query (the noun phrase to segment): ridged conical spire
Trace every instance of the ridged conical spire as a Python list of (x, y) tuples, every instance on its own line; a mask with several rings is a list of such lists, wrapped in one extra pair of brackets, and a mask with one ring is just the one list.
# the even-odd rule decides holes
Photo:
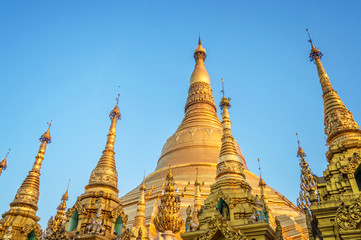
[(164, 193), (161, 197), (161, 202), (158, 208), (158, 213), (154, 219), (154, 223), (155, 227), (159, 232), (170, 231), (173, 233), (178, 233), (183, 225), (183, 221), (180, 215), (180, 197), (176, 195), (175, 182), (172, 172), (169, 164), (169, 168), (164, 189)]
[(118, 174), (116, 168), (115, 160), (114, 156), (115, 154), (114, 150), (114, 146), (116, 135), (116, 129), (117, 121), (120, 120), (121, 116), (118, 105), (119, 99), (119, 95), (118, 93), (117, 103), (113, 110), (111, 111), (109, 116), (111, 120), (111, 124), (107, 138), (105, 149), (96, 167), (92, 172), (89, 180), (89, 184), (85, 187), (86, 191), (94, 187), (98, 187), (98, 186), (110, 188), (117, 194), (119, 191), (117, 187), (118, 179)]
[(222, 125), (223, 131), (221, 148), (218, 160), (216, 180), (218, 181), (226, 179), (239, 179), (237, 180), (245, 179), (244, 168), (238, 155), (234, 143), (234, 139), (231, 132), (231, 124), (229, 112), (230, 104), (230, 99), (223, 96), (220, 103), (220, 106), (222, 110)]
[[(313, 173), (312, 173), (306, 160), (304, 157), (306, 157), (306, 155), (300, 144), (299, 140), (298, 139), (298, 134), (296, 134), (297, 136), (298, 148), (297, 155), (300, 159), (301, 174), (300, 179), (301, 180), (300, 187), (299, 197), (297, 200), (297, 205), (301, 210), (306, 211), (304, 210), (310, 211), (310, 207), (312, 198), (317, 197), (318, 195), (316, 180)], [(315, 196), (311, 196), (311, 194), (313, 195)]]
[(0, 163), (0, 177), (1, 175), (3, 170), (6, 170), (7, 166), (7, 158), (10, 151), (10, 149), (9, 149), (6, 155)]
[[(146, 203), (145, 194), (146, 189), (145, 184), (145, 178), (144, 178), (141, 185), (139, 189), (141, 193), (140, 195), (139, 202), (138, 202), (136, 215), (134, 221), (133, 227), (138, 230), (138, 237), (142, 238), (142, 237), (147, 235), (147, 231), (145, 217), (145, 201)], [(142, 232), (142, 236), (139, 236), (139, 232), (140, 228)]]
[(334, 142), (339, 142), (335, 140), (340, 140), (340, 141), (351, 138), (361, 138), (361, 131), (359, 128), (358, 124), (354, 121), (352, 113), (349, 111), (341, 100), (337, 93), (333, 88), (331, 84), (328, 76), (322, 65), (320, 60), (323, 55), (320, 50), (314, 47), (313, 43), (311, 38), (308, 39), (311, 44), (310, 60), (316, 64), (318, 75), (322, 88), (323, 93), (324, 111), (324, 117), (325, 133), (328, 137), (327, 140), (327, 144), (330, 145)]
[(190, 89), (189, 87), (187, 102), (185, 106), (185, 115), (183, 120), (177, 131), (181, 130), (185, 128), (189, 128), (202, 125), (207, 126), (216, 127), (220, 128), (220, 124), (216, 114), (216, 106), (214, 102), (213, 96), (212, 89), (210, 85), (210, 78), (205, 66), (204, 62), (207, 56), (206, 51), (202, 46), (199, 38), (198, 46), (194, 52), (194, 56), (196, 63), (195, 67), (190, 79)]
[(51, 143), (51, 139), (50, 132), (51, 123), (50, 121), (48, 129), (39, 139), (41, 143), (33, 165), (32, 169), (27, 176), (18, 190), (16, 195), (12, 203), (10, 203), (10, 209), (8, 212), (4, 213), (2, 217), (4, 218), (9, 215), (20, 215), (25, 214), (31, 218), (35, 221), (39, 221), (40, 218), (36, 216), (36, 212), (38, 209), (39, 192), (40, 178), (39, 180), (41, 166), (44, 159), (44, 155), (47, 147), (47, 144)]
[(67, 208), (66, 201), (69, 199), (68, 194), (68, 187), (66, 191), (64, 194), (61, 199), (61, 202), (57, 208), (58, 211), (57, 212), (56, 216), (54, 217), (53, 226), (53, 231), (55, 232), (59, 226), (59, 225), (63, 224), (66, 220), (66, 212)]

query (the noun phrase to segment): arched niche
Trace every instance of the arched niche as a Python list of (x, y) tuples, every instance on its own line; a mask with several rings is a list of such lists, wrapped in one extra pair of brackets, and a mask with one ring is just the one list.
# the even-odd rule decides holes
[(34, 231), (31, 231), (27, 236), (26, 240), (36, 240), (36, 236)]
[(227, 203), (221, 198), (220, 199), (217, 204), (216, 206), (216, 210), (218, 210), (225, 220), (230, 220), (230, 216), (229, 207)]
[(123, 222), (121, 216), (118, 216), (118, 218), (116, 220), (114, 228), (114, 231), (117, 236), (120, 236), (122, 233), (123, 226)]
[(77, 228), (79, 219), (78, 219), (79, 217), (78, 212), (76, 209), (75, 211), (70, 218), (68, 226), (68, 230), (66, 231), (70, 231), (68, 232), (75, 230)]

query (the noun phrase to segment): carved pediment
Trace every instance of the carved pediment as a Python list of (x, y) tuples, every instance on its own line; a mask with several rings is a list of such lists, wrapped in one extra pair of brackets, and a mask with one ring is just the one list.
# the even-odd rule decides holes
[(119, 204), (117, 208), (116, 208), (111, 212), (111, 216), (114, 218), (116, 218), (120, 216), (122, 220), (123, 224), (123, 225), (127, 225), (126, 224), (128, 220), (128, 216), (124, 213), (122, 204)]
[(34, 231), (35, 235), (37, 239), (40, 239), (42, 235), (42, 230), (40, 225), (36, 222), (33, 223), (24, 227), (21, 232), (22, 232), (24, 237), (26, 238), (30, 232)]
[(228, 221), (227, 221), (221, 216), (219, 212), (216, 211), (214, 217), (208, 223), (208, 230), (205, 234), (200, 235), (195, 239), (200, 240), (208, 240), (212, 239), (215, 234), (219, 231), (224, 235), (226, 239), (235, 240), (247, 240), (247, 238), (240, 230), (236, 230), (231, 227)]
[(220, 190), (217, 194), (213, 201), (211, 203), (211, 207), (214, 208), (216, 207), (220, 199), (223, 199), (231, 209), (235, 207), (235, 202), (233, 198), (230, 198)]
[(353, 175), (356, 170), (361, 163), (361, 158), (359, 154), (358, 153), (354, 153), (352, 157), (351, 156), (350, 161), (348, 165), (341, 168), (340, 171), (345, 174), (351, 174)]
[(77, 211), (79, 215), (80, 214), (83, 215), (87, 215), (88, 212), (87, 209), (84, 208), (79, 201), (77, 201), (72, 208), (68, 209), (66, 213), (66, 217), (69, 218), (70, 218), (75, 211)]

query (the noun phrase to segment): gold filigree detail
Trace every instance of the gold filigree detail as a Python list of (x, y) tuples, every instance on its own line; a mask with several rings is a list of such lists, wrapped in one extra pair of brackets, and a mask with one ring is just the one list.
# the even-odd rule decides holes
[(240, 230), (236, 230), (231, 227), (228, 221), (225, 220), (218, 211), (216, 211), (214, 217), (209, 221), (208, 226), (208, 231), (205, 233), (201, 235), (196, 238), (198, 240), (209, 240), (219, 231), (224, 235), (225, 239), (236, 240), (247, 240), (247, 238)]
[(26, 238), (30, 232), (34, 231), (35, 236), (36, 234), (36, 239), (40, 239), (42, 235), (42, 231), (41, 226), (36, 222), (31, 223), (33, 224), (28, 225), (24, 228), (23, 228), (22, 232), (24, 237)]
[(158, 232), (162, 232), (167, 231), (171, 231), (174, 233), (178, 233), (183, 225), (183, 221), (180, 215), (180, 196), (175, 194), (175, 182), (171, 171), (170, 164), (169, 166), (169, 170), (168, 174), (166, 178), (166, 182), (165, 186), (164, 193), (160, 198), (161, 202), (158, 208), (158, 212), (154, 219), (154, 225)]
[(79, 213), (77, 214), (87, 215), (88, 213), (87, 209), (83, 207), (79, 201), (77, 201), (72, 208), (68, 209), (66, 213), (67, 218), (70, 218), (75, 211), (75, 210)]
[(124, 225), (126, 225), (128, 221), (128, 217), (124, 212), (122, 204), (119, 204), (117, 208), (114, 209), (111, 213), (111, 217), (116, 218), (119, 216), (121, 217), (123, 224)]
[(361, 221), (361, 194), (356, 200), (356, 201), (349, 206), (347, 206), (342, 202), (336, 213), (336, 221), (339, 227), (345, 230), (352, 230), (357, 228)]
[(226, 195), (220, 190), (219, 190), (216, 196), (212, 202), (210, 204), (211, 208), (215, 208), (218, 203), (220, 199), (223, 199), (231, 209), (235, 207), (236, 201), (235, 203), (235, 199), (231, 198), (230, 198)]
[(349, 163), (348, 165), (343, 167), (340, 169), (341, 173), (346, 174), (350, 174), (353, 178), (353, 175), (357, 168), (360, 166), (361, 162), (361, 158), (359, 154), (355, 152), (351, 158), (349, 158)]

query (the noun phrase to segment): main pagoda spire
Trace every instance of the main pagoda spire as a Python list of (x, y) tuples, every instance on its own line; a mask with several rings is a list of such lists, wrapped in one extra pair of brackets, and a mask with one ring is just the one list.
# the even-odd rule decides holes
[(324, 117), (325, 133), (328, 137), (327, 140), (327, 144), (330, 145), (346, 139), (361, 138), (361, 131), (358, 125), (355, 121), (352, 114), (346, 107), (337, 93), (333, 88), (330, 82), (330, 80), (320, 60), (323, 55), (321, 51), (314, 46), (309, 34), (308, 32), (309, 39), (310, 45), (311, 43), (310, 61), (313, 61), (316, 65), (321, 86), (322, 86), (324, 107)]
[[(41, 229), (39, 224), (37, 223), (40, 219), (36, 214), (38, 207), (39, 194), (40, 176), (40, 172), (42, 163), (44, 159), (45, 151), (46, 153), (47, 144), (51, 143), (51, 137), (50, 133), (51, 121), (47, 130), (39, 139), (41, 143), (32, 168), (29, 172), (27, 176), (18, 190), (12, 203), (10, 203), (10, 210), (3, 214), (0, 223), (3, 227), (7, 227), (11, 226), (13, 232), (11, 234), (20, 238), (15, 239), (23, 239), (19, 236), (27, 236), (32, 230), (34, 233), (39, 238), (41, 234)], [(4, 231), (2, 231), (6, 229), (0, 229), (0, 238)]]
[(85, 187), (86, 191), (90, 190), (97, 187), (105, 187), (111, 189), (114, 193), (118, 194), (118, 190), (117, 186), (118, 182), (118, 174), (116, 168), (115, 160), (114, 155), (115, 155), (114, 148), (115, 141), (116, 135), (116, 129), (117, 121), (121, 119), (121, 114), (118, 107), (119, 99), (119, 93), (118, 95), (117, 101), (116, 105), (110, 113), (111, 124), (108, 132), (106, 145), (102, 155), (97, 165), (92, 172), (89, 180), (89, 184)]

